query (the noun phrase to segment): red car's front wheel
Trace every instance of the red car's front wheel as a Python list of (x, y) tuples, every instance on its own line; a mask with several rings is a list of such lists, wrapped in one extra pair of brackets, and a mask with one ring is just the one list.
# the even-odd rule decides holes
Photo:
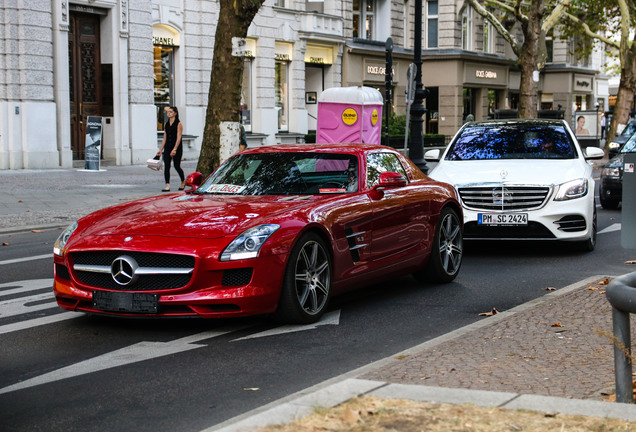
[(276, 312), (276, 317), (285, 322), (306, 324), (318, 321), (326, 309), (330, 295), (332, 267), (330, 255), (324, 241), (317, 235), (310, 232), (301, 237), (292, 250), (287, 267), (278, 308)]

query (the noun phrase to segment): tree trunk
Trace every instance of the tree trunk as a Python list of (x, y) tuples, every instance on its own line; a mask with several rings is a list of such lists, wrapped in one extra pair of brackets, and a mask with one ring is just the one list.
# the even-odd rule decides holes
[(537, 82), (534, 81), (534, 72), (538, 70), (537, 64), (538, 60), (538, 47), (541, 28), (541, 24), (543, 17), (543, 0), (532, 0), (527, 16), (528, 20), (522, 23), (522, 30), (524, 35), (524, 39), (521, 51), (518, 55), (518, 63), (521, 70), (520, 86), (519, 115), (520, 118), (537, 118)]
[(207, 176), (220, 165), (221, 136), (231, 130), (236, 136), (236, 151), (238, 151), (239, 134), (240, 102), (243, 72), (243, 56), (233, 52), (233, 42), (235, 51), (239, 44), (239, 40), (244, 40), (251, 22), (265, 0), (220, 0), (220, 9), (219, 18), (216, 29), (213, 59), (205, 124), (200, 156), (196, 170)]
[(634, 41), (628, 51), (624, 54), (622, 64), (620, 80), (616, 104), (614, 108), (613, 114), (607, 136), (606, 145), (612, 141), (617, 134), (617, 130), (619, 125), (625, 126), (628, 122), (630, 113), (633, 107), (634, 99), (634, 94), (636, 91), (636, 35)]

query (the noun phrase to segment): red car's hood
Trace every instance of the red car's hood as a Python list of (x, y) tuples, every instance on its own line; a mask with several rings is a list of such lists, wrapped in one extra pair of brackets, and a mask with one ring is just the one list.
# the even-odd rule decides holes
[(312, 196), (284, 197), (276, 196), (265, 196), (259, 197), (245, 196), (191, 195), (162, 196), (131, 203), (122, 209), (103, 218), (85, 230), (82, 235), (155, 235), (173, 237), (219, 238), (237, 231), (236, 235), (251, 226), (261, 223), (271, 223), (273, 217), (305, 205), (316, 198)]

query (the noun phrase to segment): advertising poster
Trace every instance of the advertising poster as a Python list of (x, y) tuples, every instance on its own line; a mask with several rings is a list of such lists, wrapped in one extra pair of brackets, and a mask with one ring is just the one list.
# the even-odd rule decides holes
[(99, 171), (100, 167), (101, 148), (102, 130), (102, 117), (96, 116), (88, 116), (87, 120), (85, 144), (85, 170), (94, 170)]
[(599, 138), (599, 117), (598, 112), (594, 111), (575, 111), (575, 129), (574, 131), (577, 138)]

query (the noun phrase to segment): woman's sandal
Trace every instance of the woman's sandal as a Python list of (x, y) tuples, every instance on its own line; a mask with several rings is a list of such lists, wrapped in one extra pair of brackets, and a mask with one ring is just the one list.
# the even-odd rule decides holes
[(163, 189), (160, 191), (165, 192), (170, 192), (170, 190), (168, 187), (167, 189)]

